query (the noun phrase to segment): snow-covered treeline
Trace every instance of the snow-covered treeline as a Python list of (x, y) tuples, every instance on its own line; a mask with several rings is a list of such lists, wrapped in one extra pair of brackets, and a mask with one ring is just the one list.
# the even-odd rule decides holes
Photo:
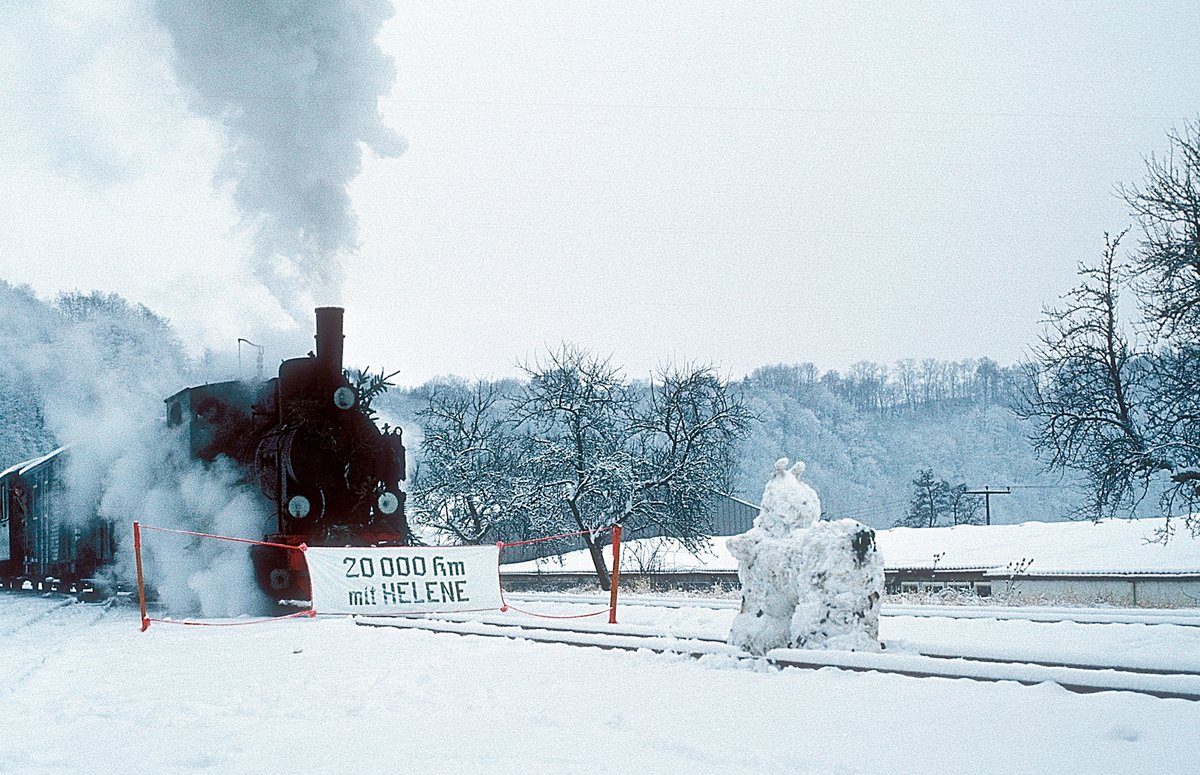
[[(964, 361), (900, 361), (893, 370), (878, 364), (858, 364), (846, 374), (820, 371), (810, 364), (766, 366), (732, 385), (756, 417), (736, 453), (730, 481), (732, 494), (755, 502), (761, 493), (761, 483), (779, 456), (802, 455), (809, 464), (808, 478), (823, 494), (828, 518), (853, 518), (875, 527), (888, 528), (909, 511), (914, 478), (920, 470), (931, 469), (937, 478), (975, 485), (1013, 485), (1012, 495), (992, 501), (992, 518), (996, 522), (1063, 518), (1075, 508), (1079, 493), (1066, 481), (1044, 474), (1028, 438), (1032, 427), (1009, 409), (1019, 371), (984, 358)], [(418, 415), (446, 380), (440, 380), (409, 390), (396, 390), (385, 396), (384, 411), (407, 429), (414, 470), (420, 471), (423, 421)], [(499, 395), (521, 391), (519, 379), (476, 384), (476, 389)]]
[(890, 370), (881, 365), (859, 364), (848, 377), (832, 372), (822, 375), (809, 366), (771, 366), (756, 371), (742, 383), (749, 404), (761, 419), (743, 446), (737, 494), (754, 499), (760, 481), (776, 459), (788, 455), (803, 456), (808, 465), (807, 479), (821, 492), (827, 518), (853, 518), (877, 528), (888, 528), (909, 511), (914, 479), (921, 470), (931, 470), (936, 478), (978, 486), (1012, 486), (1012, 494), (992, 501), (993, 522), (1062, 519), (1075, 509), (1080, 495), (1072, 479), (1046, 475), (1029, 440), (1034, 425), (1017, 417), (1011, 408), (1019, 371), (985, 359), (956, 362), (924, 361), (920, 371), (928, 377), (905, 387), (907, 361)]
[(859, 410), (892, 413), (978, 404), (1009, 404), (1017, 394), (1017, 386), (1022, 374), (1019, 368), (1001, 366), (988, 357), (955, 361), (932, 359), (900, 359), (892, 366), (866, 361), (856, 362), (843, 373), (836, 370), (822, 372), (812, 363), (765, 366), (755, 370), (749, 379), (756, 386), (797, 394), (820, 387), (847, 401)]

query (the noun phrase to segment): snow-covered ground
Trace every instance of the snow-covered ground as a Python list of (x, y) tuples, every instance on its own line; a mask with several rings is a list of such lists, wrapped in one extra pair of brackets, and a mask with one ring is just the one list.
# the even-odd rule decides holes
[[(2, 595), (0, 599), (0, 773), (183, 772), (673, 773), (1195, 772), (1195, 747), (1200, 741), (1200, 704), (1113, 691), (1079, 696), (1050, 683), (1034, 686), (821, 670), (769, 669), (757, 662), (715, 657), (700, 659), (359, 626), (347, 619), (294, 620), (240, 627), (187, 627), (157, 624), (140, 634), (135, 609), (76, 604), (35, 596)], [(1200, 669), (1200, 628), (1169, 625), (1084, 625), (885, 617), (880, 633), (891, 649), (943, 648), (1005, 651)], [(619, 611), (622, 624), (641, 624), (665, 631), (724, 635), (734, 611), (627, 605)], [(547, 613), (569, 610), (569, 603), (527, 602), (521, 607)]]

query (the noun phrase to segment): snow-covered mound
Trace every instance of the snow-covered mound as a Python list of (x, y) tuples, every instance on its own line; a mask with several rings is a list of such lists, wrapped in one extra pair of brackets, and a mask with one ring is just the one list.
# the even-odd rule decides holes
[(856, 650), (878, 650), (880, 602), (884, 588), (884, 563), (874, 544), (874, 531), (851, 519), (831, 522), (819, 522), (806, 531), (796, 563), (800, 576), (796, 580), (797, 601), (790, 628), (791, 640), (794, 647)]
[(750, 531), (727, 540), (728, 549), (737, 560), (743, 605), (730, 630), (729, 642), (758, 655), (787, 646), (799, 648), (878, 649), (878, 610), (884, 583), (883, 564), (875, 548), (873, 530), (854, 521), (820, 522), (820, 501), (813, 489), (798, 479), (805, 469), (801, 462), (789, 469), (785, 458), (778, 461), (763, 494), (763, 508)]

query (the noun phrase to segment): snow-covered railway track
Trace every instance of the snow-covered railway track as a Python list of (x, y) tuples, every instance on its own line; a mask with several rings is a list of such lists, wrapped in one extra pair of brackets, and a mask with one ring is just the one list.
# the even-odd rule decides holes
[(860, 672), (888, 673), (920, 678), (963, 679), (988, 682), (1011, 681), (1027, 685), (1052, 682), (1073, 693), (1122, 691), (1138, 693), (1164, 699), (1179, 699), (1200, 702), (1200, 673), (1111, 666), (1019, 661), (996, 657), (968, 658), (951, 655), (817, 651), (777, 649), (759, 658), (711, 637), (672, 635), (627, 627), (605, 630), (555, 623), (531, 625), (457, 618), (422, 618), (357, 618), (358, 625), (510, 639), (611, 650), (646, 651), (692, 657), (718, 656), (742, 660), (761, 660), (773, 666), (806, 669), (832, 668)]
[(594, 647), (609, 650), (648, 650), (660, 653), (674, 653), (697, 657), (709, 655), (720, 655), (738, 658), (750, 658), (739, 649), (717, 640), (682, 637), (658, 633), (640, 632), (623, 629), (606, 632), (577, 628), (569, 628), (554, 624), (528, 626), (516, 623), (499, 623), (466, 619), (397, 617), (399, 618), (358, 618), (355, 623), (365, 626), (421, 630), (443, 633), (497, 637), (576, 646)]
[[(740, 599), (730, 598), (655, 596), (620, 593), (620, 603), (627, 605), (668, 608), (701, 608), (717, 610), (738, 610), (741, 604)], [(568, 593), (506, 592), (504, 598), (514, 601), (599, 605), (603, 606), (608, 604), (608, 593), (600, 594), (572, 594)]]
[(1041, 623), (1053, 623), (1068, 622), (1080, 624), (1129, 624), (1170, 625), (1190, 627), (1200, 627), (1200, 614), (1194, 611), (1160, 611), (1129, 609), (1005, 607), (997, 606), (927, 606), (884, 604), (881, 613), (885, 616), (908, 616), (924, 618), (1023, 620)]
[(882, 672), (921, 678), (964, 679), (989, 682), (1011, 681), (1030, 686), (1052, 681), (1070, 692), (1085, 694), (1107, 691), (1123, 691), (1144, 694), (1162, 699), (1178, 699), (1200, 702), (1200, 676), (1193, 673), (1143, 673), (1097, 666), (1069, 667), (998, 659), (986, 660), (923, 655), (778, 649), (768, 653), (766, 658), (775, 665), (812, 669), (830, 667), (859, 672)]
[(1059, 661), (1027, 658), (1018, 660), (999, 656), (974, 653), (953, 654), (931, 650), (922, 650), (916, 653), (924, 657), (943, 660), (957, 660), (964, 659), (974, 662), (984, 663), (1032, 665), (1049, 668), (1068, 668), (1073, 670), (1094, 671), (1112, 671), (1123, 673), (1164, 676), (1193, 677), (1200, 679), (1200, 672), (1145, 666), (1115, 665), (1069, 661)]
[[(678, 630), (666, 634), (644, 626), (599, 624), (589, 625), (576, 621), (517, 622), (488, 617), (440, 614), (424, 616), (419, 620), (482, 624), (503, 627), (524, 627), (557, 632), (607, 636), (617, 635), (646, 638), (673, 638), (680, 641), (718, 644), (726, 644), (725, 640), (704, 632), (682, 632)], [(1161, 667), (1122, 665), (1055, 660), (1026, 657), (1019, 659), (976, 651), (972, 653), (953, 653), (924, 648), (919, 651), (906, 650), (888, 652), (892, 654), (914, 655), (942, 660), (966, 660), (983, 663), (1034, 665), (1049, 668), (1066, 668), (1089, 671), (1110, 671), (1151, 675), (1200, 677), (1200, 671), (1190, 671)], [(743, 652), (735, 650), (735, 654), (741, 656)]]
[[(1043, 623), (1071, 622), (1081, 624), (1166, 624), (1190, 627), (1200, 627), (1200, 609), (1179, 611), (1135, 609), (1009, 607), (999, 606), (903, 605), (885, 603), (881, 609), (881, 615), (887, 617), (905, 616), (924, 618), (1021, 620)], [(632, 595), (621, 594), (621, 602), (626, 605), (680, 609), (695, 608), (718, 610), (739, 610), (741, 600), (733, 598), (680, 597)], [(506, 597), (516, 601), (601, 605), (607, 604), (607, 595), (543, 593), (507, 593)]]

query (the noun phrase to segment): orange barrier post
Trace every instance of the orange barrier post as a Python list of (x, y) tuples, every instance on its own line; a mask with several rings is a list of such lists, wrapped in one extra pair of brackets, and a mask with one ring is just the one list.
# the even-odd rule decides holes
[(610, 602), (609, 623), (614, 624), (618, 623), (616, 618), (619, 574), (620, 544), (622, 529), (620, 525), (615, 525), (613, 533), (613, 559), (612, 572), (610, 582)]
[(144, 632), (150, 627), (150, 620), (147, 614), (141, 550), (141, 542), (140, 525), (138, 521), (133, 521), (134, 542), (139, 599), (141, 618), (141, 631)]

